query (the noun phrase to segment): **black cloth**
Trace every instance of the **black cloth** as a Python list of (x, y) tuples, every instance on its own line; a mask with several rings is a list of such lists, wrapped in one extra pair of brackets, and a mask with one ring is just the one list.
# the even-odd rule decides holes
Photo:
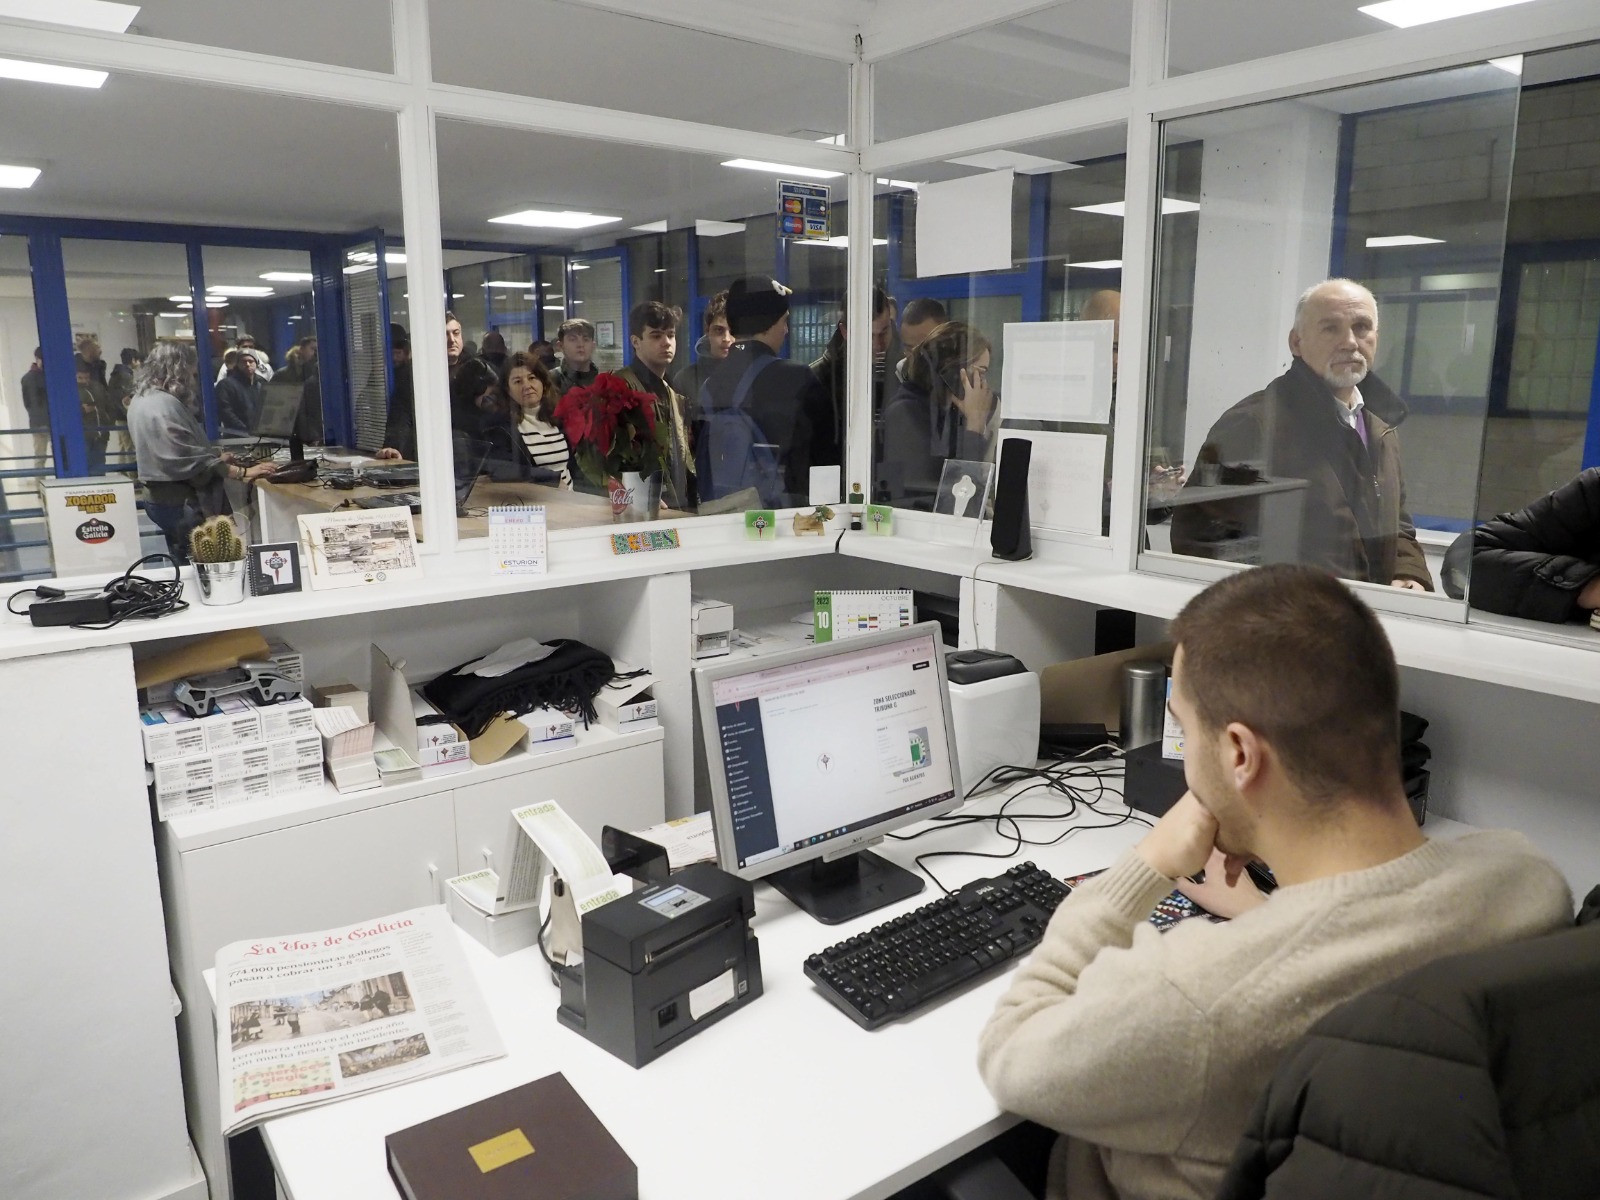
[[(818, 382), (824, 401), (819, 410), (821, 417), (813, 431), (812, 460), (814, 465), (838, 464), (842, 462), (843, 433), (848, 423), (847, 402), (846, 354), (844, 341), (836, 333), (823, 355), (809, 365)], [(875, 396), (874, 410), (876, 414), (878, 397)]]
[(393, 389), (391, 393), (382, 446), (396, 450), (404, 460), (415, 461), (418, 453), (415, 419), (415, 404), (412, 365), (408, 362), (393, 368)]
[(1473, 608), (1545, 622), (1563, 622), (1585, 616), (1576, 603), (1579, 592), (1600, 573), (1600, 467), (1589, 469), (1517, 513), (1499, 515), (1474, 531), (1468, 600)]
[(31, 367), (20, 380), (24, 406), (31, 427), (35, 429), (48, 430), (50, 426), (50, 420), (48, 396), (43, 368)]
[(615, 665), (607, 655), (576, 639), (557, 639), (544, 644), (554, 647), (553, 654), (496, 678), (486, 678), (461, 672), (461, 664), (424, 685), (421, 693), (441, 713), (464, 730), (469, 738), (477, 736), (498, 716), (505, 712), (524, 713), (549, 705), (581, 714), (586, 724), (596, 719), (593, 699), (615, 676)]
[[(814, 429), (827, 403), (815, 376), (807, 365), (780, 359), (760, 371), (751, 386), (744, 407), (774, 447), (782, 474), (783, 494), (778, 507), (809, 506), (811, 453)], [(700, 419), (690, 441), (698, 447), (705, 443), (698, 426), (714, 412), (731, 407), (741, 379), (753, 361), (761, 357), (776, 358), (773, 349), (753, 339), (737, 343), (726, 359), (706, 377), (701, 388)]]
[(888, 501), (930, 512), (933, 508), (946, 459), (986, 461), (990, 450), (988, 433), (967, 430), (963, 416), (947, 397), (936, 398), (910, 381), (902, 381), (884, 412), (883, 450), (875, 493)]
[(1218, 1195), (1218, 1200), (1330, 1200), (1376, 1195), (1391, 1200), (1575, 1200), (1594, 1197), (1600, 1185), (1600, 981), (1600, 928), (1587, 926), (1437, 961), (1343, 1004), (1320, 1020), (1282, 1063), (1259, 1102)]

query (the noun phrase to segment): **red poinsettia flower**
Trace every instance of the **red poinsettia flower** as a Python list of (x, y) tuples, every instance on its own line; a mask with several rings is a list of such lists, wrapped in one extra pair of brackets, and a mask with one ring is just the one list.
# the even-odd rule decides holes
[(665, 425), (658, 429), (655, 414), (656, 398), (648, 393), (635, 391), (614, 373), (600, 373), (592, 385), (570, 389), (558, 402), (554, 415), (572, 447), (579, 468), (590, 481), (600, 486), (626, 470), (648, 475), (660, 470), (668, 452)]

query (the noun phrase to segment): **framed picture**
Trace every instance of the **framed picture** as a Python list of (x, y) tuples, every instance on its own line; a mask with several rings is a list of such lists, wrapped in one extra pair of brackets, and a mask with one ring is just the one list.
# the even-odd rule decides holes
[(424, 571), (418, 558), (413, 517), (408, 508), (398, 506), (379, 509), (300, 514), (297, 518), (310, 586), (318, 590), (386, 583), (421, 577)]
[(295, 542), (251, 545), (248, 554), (251, 593), (255, 595), (270, 595), (301, 591), (303, 583), (301, 571), (299, 549)]
[(617, 347), (615, 321), (598, 321), (596, 325), (596, 344), (598, 349), (612, 349)]

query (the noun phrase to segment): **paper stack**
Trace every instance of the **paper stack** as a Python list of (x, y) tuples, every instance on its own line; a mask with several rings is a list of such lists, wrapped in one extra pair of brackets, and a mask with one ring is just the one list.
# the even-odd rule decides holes
[(317, 730), (321, 737), (326, 772), (341, 793), (378, 787), (381, 781), (373, 750), (375, 726), (370, 722), (363, 722), (355, 709), (342, 706), (313, 709), (313, 715)]

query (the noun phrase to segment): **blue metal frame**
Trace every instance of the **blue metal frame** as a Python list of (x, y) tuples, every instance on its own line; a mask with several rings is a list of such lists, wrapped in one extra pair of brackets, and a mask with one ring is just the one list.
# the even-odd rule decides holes
[(1028, 323), (1043, 321), (1046, 316), (1048, 283), (1047, 266), (1050, 175), (1034, 175), (1029, 177), (1029, 211), (1027, 237), (1027, 262), (1023, 272), (1021, 320)]
[(381, 332), (385, 378), (384, 397), (387, 410), (388, 397), (393, 396), (394, 388), (390, 306), (386, 240), (382, 230), (377, 228), (374, 232), (374, 243), (376, 248)]
[[(346, 447), (354, 444), (353, 409), (344, 386), (345, 345), (342, 295), (343, 291), (343, 250), (329, 241), (319, 241), (311, 250), (314, 316), (318, 340), (318, 367), (322, 393), (325, 436), (330, 425), (334, 431), (333, 440)], [(339, 400), (330, 409), (330, 400)]]
[(211, 331), (208, 307), (205, 303), (205, 292), (202, 248), (199, 243), (187, 243), (186, 254), (197, 365), (201, 395), (202, 418), (208, 438), (216, 440), (221, 432), (215, 394), (215, 371), (211, 357)]
[(28, 239), (39, 347), (43, 350), (56, 476), (61, 477), (81, 476), (86, 472), (88, 460), (77, 386), (70, 315), (60, 235), (38, 227), (29, 231)]

